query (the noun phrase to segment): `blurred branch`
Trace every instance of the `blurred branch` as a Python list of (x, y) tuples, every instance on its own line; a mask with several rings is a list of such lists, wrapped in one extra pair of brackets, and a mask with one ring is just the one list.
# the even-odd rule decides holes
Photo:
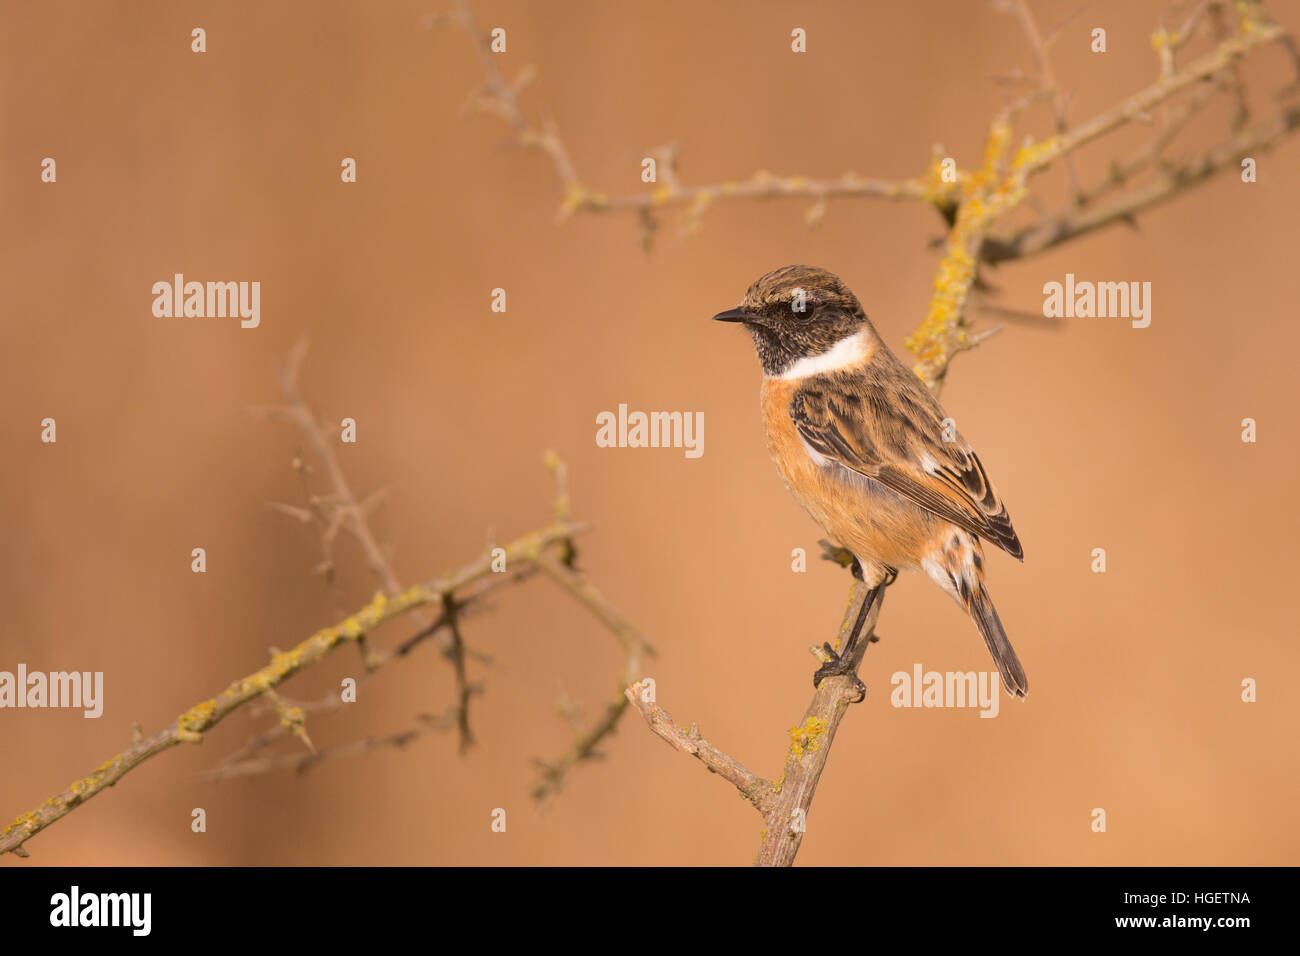
[[(234, 682), (216, 696), (195, 705), (162, 730), (133, 744), (34, 810), (19, 816), (0, 834), (0, 855), (11, 851), (24, 856), (23, 843), (123, 777), (145, 761), (180, 743), (200, 743), (205, 733), (231, 713), (273, 690), (293, 675), (327, 657), (333, 650), (374, 633), (383, 624), (427, 605), (443, 606), (461, 587), (493, 573), (491, 557), (487, 555), (446, 576), (407, 589), (391, 597), (379, 591), (368, 604), (336, 624), (317, 631), (287, 652), (275, 652), (269, 664)], [(586, 528), (566, 521), (556, 522), (523, 536), (505, 546), (507, 568), (513, 563), (524, 565), (547, 550), (564, 545)]]
[[(1059, 34), (1066, 24), (1077, 17), (1082, 10), (1075, 11), (1045, 36), (1040, 32), (1027, 0), (1015, 0), (1012, 9), (1018, 18), (1035, 59), (1038, 70), (1037, 84), (1039, 89), (1051, 97), (1053, 111), (1057, 134), (1064, 134), (1068, 128), (1068, 98), (1058, 87), (1047, 52), (1049, 45)], [(1066, 156), (1069, 189), (1072, 199), (1077, 202), (1080, 191), (1079, 177), (1074, 155)]]
[(556, 759), (549, 761), (537, 760), (541, 777), (532, 792), (535, 799), (542, 801), (558, 793), (567, 774), (579, 763), (599, 756), (598, 745), (616, 729), (617, 723), (627, 705), (621, 688), (640, 680), (643, 658), (656, 654), (653, 647), (638, 630), (615, 608), (600, 593), (583, 574), (572, 567), (572, 553), (559, 560), (552, 552), (538, 554), (535, 563), (558, 586), (591, 612), (619, 642), (625, 654), (625, 663), (614, 695), (606, 704), (600, 717), (587, 729), (579, 729), (571, 747)]
[[(545, 460), (557, 480), (553, 522), (492, 551), (451, 574), (402, 590), (366, 520), (366, 507), (356, 501), (324, 433), (297, 390), (297, 376), (307, 346), (303, 340), (296, 345), (280, 381), (288, 404), (260, 410), (266, 417), (297, 424), (322, 460), (334, 490), (327, 499), (311, 496), (306, 510), (284, 505), (277, 508), (302, 520), (323, 519), (325, 530), (345, 528), (360, 542), (372, 569), (389, 591), (378, 591), (369, 603), (332, 626), (319, 630), (288, 651), (271, 648), (271, 662), (182, 713), (170, 725), (147, 738), (134, 727), (130, 746), (32, 811), (19, 816), (0, 833), (0, 852), (26, 856), (25, 842), (151, 758), (180, 743), (201, 743), (205, 732), (236, 710), (265, 700), (278, 716), (277, 726), (257, 736), (204, 776), (214, 780), (289, 768), (303, 771), (327, 759), (359, 754), (386, 747), (400, 747), (429, 732), (455, 727), (460, 730), (462, 751), (472, 739), (468, 725), (468, 697), (478, 689), (467, 681), (465, 662), (466, 646), (459, 627), (462, 616), (489, 589), (542, 571), (610, 630), (627, 655), (619, 683), (638, 679), (641, 660), (655, 651), (651, 645), (575, 567), (575, 537), (588, 529), (572, 520), (565, 465), (552, 453)], [(456, 674), (457, 701), (441, 718), (422, 715), (416, 728), (322, 750), (315, 749), (306, 728), (307, 712), (341, 709), (343, 698), (337, 691), (310, 705), (284, 699), (276, 689), (296, 673), (319, 662), (344, 643), (362, 647), (366, 679), (432, 635), (449, 633), (447, 644)], [(568, 773), (580, 763), (599, 756), (597, 745), (614, 730), (625, 706), (612, 707), (559, 758), (542, 764), (545, 776), (533, 793), (539, 798), (558, 792)], [(366, 640), (389, 620), (416, 616), (421, 629), (389, 651), (370, 650)], [(304, 754), (259, 756), (261, 749), (288, 733), (295, 735), (309, 750)], [(437, 609), (436, 618), (420, 613), (427, 605)]]
[(283, 770), (305, 773), (325, 760), (355, 756), (381, 749), (402, 748), (422, 736), (436, 732), (444, 732), (457, 726), (460, 719), (460, 710), (454, 706), (441, 715), (418, 714), (419, 723), (413, 728), (384, 735), (367, 738), (319, 751), (293, 754), (280, 754), (251, 759), (228, 766), (220, 766), (200, 774), (201, 778), (213, 780), (260, 774)]
[(1222, 145), (1190, 159), (1164, 165), (1157, 179), (1137, 187), (1111, 202), (1094, 208), (1071, 206), (1043, 217), (1037, 222), (1006, 236), (989, 236), (983, 250), (983, 261), (993, 263), (1023, 257), (1047, 250), (1064, 242), (1113, 223), (1131, 221), (1136, 214), (1158, 204), (1228, 168), (1238, 169), (1242, 156), (1265, 153), (1300, 126), (1300, 107), (1294, 107), (1280, 113), (1270, 122), (1238, 134)]
[[(333, 445), (300, 393), (298, 382), (309, 341), (305, 335), (292, 348), (285, 366), (278, 374), (278, 381), (285, 400), (285, 405), (262, 407), (254, 410), (269, 420), (286, 422), (297, 426), (325, 470), (332, 492), (328, 497), (313, 496), (308, 489), (308, 507), (323, 526), (322, 543), (326, 566), (332, 579), (332, 542), (339, 529), (347, 529), (358, 542), (370, 568), (390, 596), (401, 591), (401, 585), (367, 520), (369, 512), (386, 492), (382, 490), (363, 502), (357, 501), (335, 454)], [(465, 646), (459, 635), (456, 604), (447, 603), (441, 623), (447, 628), (431, 628), (431, 620), (420, 610), (413, 611), (412, 616), (425, 635), (439, 635), (442, 652), (452, 663), (457, 685), (458, 712), (456, 721), (462, 754), (474, 743), (469, 717), (469, 702), (476, 689), (468, 683), (464, 666)], [(363, 637), (357, 641), (365, 671), (370, 674), (387, 663), (395, 655), (374, 653)], [(275, 505), (281, 511), (294, 513), (290, 505)]]
[[(1104, 206), (1090, 206), (1095, 195), (1117, 186), (1134, 170), (1157, 160), (1161, 148), (1204, 103), (1199, 95), (1158, 133), (1155, 141), (1126, 169), (1091, 194), (1077, 188), (1066, 207), (1008, 236), (994, 235), (993, 228), (1028, 198), (1030, 179), (1088, 144), (1129, 123), (1148, 119), (1151, 111), (1195, 84), (1231, 72), (1239, 60), (1258, 47), (1287, 38), (1281, 27), (1265, 21), (1257, 4), (1240, 4), (1238, 32), (1221, 40), (1213, 49), (1180, 70), (1174, 64), (1172, 50), (1181, 47), (1195, 27), (1195, 14), (1185, 32), (1172, 37), (1161, 29), (1152, 37), (1155, 48), (1168, 51), (1157, 81), (1087, 121), (1038, 143), (1028, 142), (1014, 151), (1011, 147), (1019, 103), (1004, 110), (990, 125), (983, 167), (965, 180), (967, 188), (948, 238), (927, 316), (905, 342), (919, 359), (913, 370), (933, 389), (941, 388), (952, 358), (975, 345), (966, 316), (967, 301), (981, 264), (1018, 259), (1110, 224), (1133, 223), (1136, 213), (1160, 204), (1239, 160), (1244, 149), (1266, 149), (1296, 128), (1296, 110), (1284, 110), (1274, 122), (1253, 131), (1238, 134), (1219, 147), (1179, 164), (1166, 164), (1158, 181), (1121, 195)], [(1018, 1), (1015, 8), (1032, 41), (1038, 34), (1027, 4)]]
[(658, 213), (671, 209), (682, 209), (684, 231), (697, 228), (705, 211), (717, 201), (777, 198), (800, 198), (814, 201), (807, 218), (812, 225), (819, 221), (829, 200), (839, 198), (870, 198), (923, 201), (946, 209), (955, 199), (955, 189), (940, 177), (937, 164), (921, 177), (895, 181), (860, 177), (850, 171), (833, 179), (818, 179), (801, 175), (779, 176), (761, 169), (749, 178), (695, 186), (681, 184), (677, 169), (677, 147), (670, 145), (649, 150), (647, 156), (657, 161), (656, 188), (651, 192), (613, 195), (585, 184), (578, 174), (556, 125), (551, 120), (537, 125), (526, 118), (517, 96), (533, 82), (536, 73), (529, 67), (513, 82), (507, 81), (491, 49), (490, 38), (478, 23), (470, 0), (457, 0), (454, 11), (425, 16), (420, 23), (428, 29), (458, 28), (471, 39), (485, 81), (469, 102), (470, 109), (501, 118), (511, 130), (513, 146), (540, 151), (551, 159), (564, 192), (558, 215), (562, 219), (579, 212), (629, 212), (637, 214), (643, 244), (648, 247), (659, 226)]
[[(982, 266), (1023, 258), (1108, 225), (1134, 223), (1137, 214), (1165, 202), (1232, 165), (1244, 150), (1263, 151), (1295, 131), (1298, 115), (1293, 107), (1248, 132), (1244, 128), (1249, 111), (1239, 63), (1255, 50), (1269, 44), (1280, 44), (1300, 71), (1300, 58), (1291, 35), (1269, 20), (1257, 0), (1198, 0), (1177, 31), (1160, 27), (1150, 38), (1157, 55), (1157, 81), (1076, 127), (1068, 126), (1068, 95), (1061, 90), (1048, 57), (1049, 46), (1077, 16), (1078, 10), (1046, 32), (1039, 29), (1028, 0), (992, 0), (995, 8), (1014, 14), (1036, 64), (1032, 78), (1033, 90), (1005, 108), (990, 122), (982, 164), (974, 169), (958, 168), (939, 148), (920, 175), (900, 180), (868, 179), (849, 172), (836, 180), (758, 172), (750, 178), (693, 186), (680, 182), (675, 145), (651, 150), (659, 175), (651, 192), (613, 195), (587, 185), (579, 176), (553, 122), (538, 126), (526, 118), (517, 97), (535, 77), (528, 69), (513, 83), (506, 81), (469, 0), (456, 0), (456, 10), (424, 18), (426, 27), (457, 27), (472, 39), (485, 80), (470, 106), (501, 118), (510, 126), (517, 146), (542, 150), (551, 157), (562, 185), (561, 217), (580, 212), (630, 212), (636, 214), (642, 243), (648, 248), (660, 227), (658, 215), (667, 209), (682, 209), (683, 231), (694, 231), (714, 202), (785, 197), (812, 200), (805, 219), (812, 225), (819, 223), (831, 198), (868, 198), (917, 201), (937, 209), (947, 226), (946, 251), (938, 267), (927, 314), (905, 343), (918, 358), (913, 370), (933, 389), (941, 388), (952, 358), (988, 337), (971, 331), (967, 316), (968, 299)], [(1189, 103), (1166, 109), (1164, 122), (1149, 144), (1133, 161), (1112, 164), (1109, 177), (1089, 191), (1081, 184), (1074, 157), (1079, 149), (1132, 122), (1151, 122), (1151, 112), (1202, 81), (1214, 80), (1210, 93), (1195, 91)], [(1216, 93), (1234, 98), (1233, 136), (1219, 146), (1181, 161), (1165, 163), (1162, 150)], [(1000, 224), (1029, 198), (1029, 181), (1059, 160), (1066, 166), (1069, 203), (1034, 222), (1009, 233)], [(1043, 98), (1050, 102), (1055, 134), (1039, 143), (1030, 140), (1013, 150), (1015, 124), (1028, 107)], [(1216, 34), (1213, 49), (1181, 69), (1176, 57), (1207, 24)], [(1097, 197), (1124, 188), (1135, 173), (1158, 164), (1160, 177), (1097, 207)]]
[[(459, 620), (487, 586), (521, 580), (538, 570), (543, 570), (558, 586), (588, 610), (610, 631), (623, 648), (627, 659), (619, 677), (617, 706), (611, 703), (591, 728), (577, 728), (574, 744), (555, 759), (534, 761), (541, 769), (541, 779), (531, 792), (536, 800), (544, 800), (559, 792), (568, 774), (580, 763), (601, 756), (597, 746), (614, 731), (625, 707), (620, 688), (639, 677), (642, 658), (656, 654), (652, 644), (573, 566), (577, 553), (571, 538), (557, 543), (557, 548), (525, 552), (519, 559), (527, 563), (521, 566), (513, 555), (510, 559), (511, 576), (496, 574), (478, 583), (478, 593), (447, 595), (439, 618), (388, 654), (380, 655), (377, 667), (406, 654), (420, 640), (445, 627), (452, 635), (452, 648), (465, 646), (459, 631)], [(416, 736), (444, 728), (440, 717), (436, 727), (425, 722), (414, 730), (393, 734), (315, 754), (262, 758), (256, 756), (261, 749), (293, 729), (284, 722), (255, 737), (204, 776), (216, 779), (247, 775), (284, 768), (306, 769), (332, 757), (349, 756), (388, 745), (403, 746)], [(545, 462), (556, 478), (555, 522), (566, 525), (571, 521), (566, 465), (555, 454), (548, 454)], [(332, 711), (342, 708), (340, 695), (331, 694), (303, 708)], [(467, 712), (463, 698), (450, 712), (450, 726), (459, 726)], [(460, 673), (457, 681), (459, 693), (480, 693), (479, 684), (470, 685)], [(462, 651), (452, 660), (462, 672), (465, 664)]]

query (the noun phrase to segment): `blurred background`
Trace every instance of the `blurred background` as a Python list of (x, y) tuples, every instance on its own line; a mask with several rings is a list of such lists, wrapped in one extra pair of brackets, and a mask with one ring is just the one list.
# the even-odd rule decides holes
[[(301, 388), (325, 422), (356, 418), (359, 440), (338, 453), (357, 493), (392, 489), (371, 523), (408, 584), (451, 570), (549, 519), (553, 486), (541, 457), (552, 448), (569, 463), (575, 515), (596, 525), (579, 543), (590, 579), (656, 643), (659, 703), (758, 772), (775, 776), (811, 693), (809, 645), (833, 636), (848, 584), (845, 573), (815, 558), (819, 530), (787, 494), (765, 454), (757, 408), (758, 364), (745, 334), (707, 321), (765, 271), (798, 261), (842, 275), (895, 351), (926, 311), (943, 227), (932, 209), (870, 200), (833, 201), (820, 229), (804, 226), (805, 201), (718, 204), (687, 239), (670, 216), (648, 256), (629, 215), (583, 215), (557, 226), (558, 179), (544, 155), (512, 149), (498, 119), (461, 111), (482, 75), (465, 34), (419, 28), (430, 2), (6, 4), (1, 9), (4, 336), (0, 669), (104, 671), (107, 702), (99, 721), (66, 710), (0, 710), (0, 816), (5, 824), (123, 749), (136, 721), (149, 733), (370, 597), (376, 586), (353, 541), (340, 540), (338, 593), (317, 578), (318, 537), (263, 503), (303, 501), (291, 460), (306, 449), (295, 429), (254, 420), (246, 408), (278, 399), (274, 374), (299, 336), (312, 335)], [(863, 672), (870, 694), (844, 721), (808, 823), (800, 864), (1293, 864), (1300, 862), (1297, 649), (1291, 606), (1297, 563), (1294, 271), (1300, 142), (1260, 157), (1255, 185), (1231, 172), (1145, 216), (988, 274), (1002, 307), (1040, 312), (1043, 282), (1077, 278), (1152, 283), (1151, 328), (1112, 318), (1019, 323), (955, 362), (943, 399), (1008, 501), (1027, 560), (989, 554), (990, 587), (1033, 691), (989, 721), (972, 710), (893, 709), (888, 678), (894, 671), (991, 669), (975, 628), (928, 580), (907, 575), (892, 589)], [(453, 733), (293, 773), (209, 782), (197, 776), (274, 719), (236, 712), (203, 740), (153, 759), (0, 864), (747, 864), (762, 822), (731, 788), (653, 736), (634, 713), (545, 809), (532, 805), (533, 758), (556, 756), (571, 740), (554, 702), (566, 693), (594, 715), (614, 690), (623, 658), (610, 636), (567, 596), (540, 578), (501, 592), (464, 626), (468, 642), (495, 659), (472, 715), (479, 746), (461, 758)], [(540, 81), (521, 98), (529, 117), (553, 117), (586, 184), (610, 194), (637, 193), (646, 150), (676, 141), (686, 183), (746, 178), (756, 171), (900, 178), (920, 173), (939, 142), (967, 169), (980, 161), (988, 118), (1014, 94), (991, 75), (1036, 68), (1015, 20), (981, 3), (659, 3), (649, 12), (595, 1), (547, 4), (480, 2), (482, 26), (507, 28), (506, 76), (533, 64)], [(1095, 2), (1060, 35), (1051, 59), (1077, 121), (1099, 113), (1155, 77), (1151, 29), (1180, 22), (1166, 3)], [(402, 728), (452, 702), (452, 671), (429, 645), (364, 686), (358, 704), (308, 725), (318, 747)], [(260, 280), (262, 323), (153, 317), (151, 285), (178, 272), (193, 280)], [(704, 412), (704, 454), (595, 446), (595, 415), (619, 407)], [(348, 647), (282, 689), (310, 700), (359, 670)], [(1271, 48), (1244, 73), (1263, 120), (1290, 65)], [(1151, 135), (1141, 126), (1079, 156), (1086, 183)], [(1170, 148), (1175, 156), (1225, 136), (1227, 104)], [(1300, 30), (1300, 2), (1271, 2), (1273, 16)], [(1035, 2), (1044, 29), (1077, 4)], [(1052, 126), (1045, 103), (1025, 117), (1039, 137)], [(358, 183), (339, 183), (340, 160), (357, 158)], [(1046, 203), (1062, 195), (1059, 168), (1043, 180)], [(1088, 51), (1094, 26), (1108, 29), (1108, 53)], [(57, 419), (58, 444), (39, 442), (42, 418)], [(38, 180), (44, 156), (57, 159), (58, 184)], [(808, 54), (789, 52), (793, 27), (807, 30)], [(790, 571), (794, 547), (811, 553), (807, 574)], [(207, 548), (207, 574), (190, 572), (193, 547)], [(1258, 443), (1241, 442), (1242, 418), (1258, 420)], [(189, 51), (193, 27), (207, 30), (207, 53)], [(207, 833), (190, 832), (192, 808), (207, 810)], [(1258, 681), (1258, 703), (1241, 702), (1242, 679)], [(495, 807), (508, 810), (507, 833), (490, 832)], [(489, 311), (496, 287), (508, 290), (508, 312)], [(1095, 807), (1107, 810), (1107, 833), (1090, 830)], [(1108, 553), (1107, 574), (1090, 570), (1096, 547)]]

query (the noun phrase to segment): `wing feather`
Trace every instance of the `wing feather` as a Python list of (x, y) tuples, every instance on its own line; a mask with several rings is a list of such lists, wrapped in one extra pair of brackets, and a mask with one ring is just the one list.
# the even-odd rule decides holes
[(976, 454), (958, 434), (954, 442), (943, 442), (944, 416), (942, 409), (914, 375), (895, 361), (891, 363), (871, 362), (863, 369), (820, 376), (802, 385), (793, 395), (789, 411), (802, 440), (818, 454), (860, 474), (876, 480), (930, 512), (1002, 548), (1017, 559), (1024, 553), (1005, 507)]

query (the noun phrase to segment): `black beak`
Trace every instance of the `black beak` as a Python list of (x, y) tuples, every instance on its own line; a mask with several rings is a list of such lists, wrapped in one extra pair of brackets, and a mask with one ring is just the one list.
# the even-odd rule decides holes
[(745, 322), (752, 318), (751, 314), (739, 308), (728, 310), (716, 314), (712, 319), (716, 321), (733, 322)]

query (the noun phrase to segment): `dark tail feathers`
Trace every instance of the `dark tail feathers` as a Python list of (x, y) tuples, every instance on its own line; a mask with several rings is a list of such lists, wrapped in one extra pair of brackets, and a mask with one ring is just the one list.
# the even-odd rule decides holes
[(1009, 640), (987, 591), (981, 585), (971, 600), (970, 613), (984, 639), (987, 647), (998, 667), (1003, 685), (1010, 694), (1023, 698), (1027, 695), (1028, 685), (1024, 670)]

